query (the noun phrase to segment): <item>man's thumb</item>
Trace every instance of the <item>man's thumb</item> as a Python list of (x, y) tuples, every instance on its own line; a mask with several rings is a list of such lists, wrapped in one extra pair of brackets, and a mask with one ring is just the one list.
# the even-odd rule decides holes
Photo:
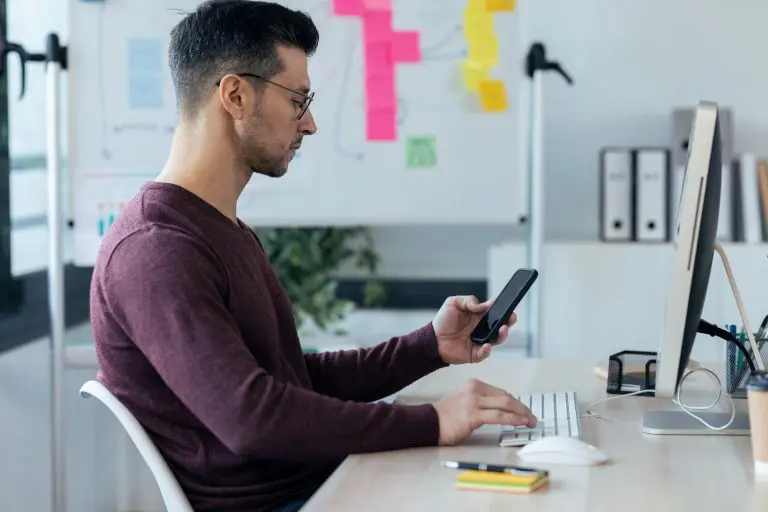
[(461, 298), (461, 305), (462, 309), (475, 313), (480, 313), (484, 312), (487, 308), (487, 303), (480, 303), (478, 299), (474, 296), (465, 296)]

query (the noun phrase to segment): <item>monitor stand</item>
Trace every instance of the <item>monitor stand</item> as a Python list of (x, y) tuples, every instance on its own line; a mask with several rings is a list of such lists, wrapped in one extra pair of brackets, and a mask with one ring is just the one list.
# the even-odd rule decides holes
[[(642, 423), (642, 432), (647, 434), (660, 435), (723, 435), (738, 436), (750, 435), (749, 417), (747, 412), (737, 412), (730, 426), (720, 430), (713, 430), (681, 410), (653, 410), (644, 412)], [(731, 418), (731, 412), (711, 412), (695, 411), (695, 414), (711, 425), (716, 426), (725, 425)]]

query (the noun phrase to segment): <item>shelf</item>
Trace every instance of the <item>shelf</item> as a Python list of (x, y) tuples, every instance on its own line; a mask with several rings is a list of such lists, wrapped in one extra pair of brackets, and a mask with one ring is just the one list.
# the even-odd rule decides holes
[[(671, 248), (675, 246), (673, 242), (605, 242), (598, 240), (586, 240), (552, 239), (543, 242), (543, 246), (558, 246), (573, 247), (596, 248), (647, 248), (652, 249)], [(736, 249), (747, 248), (757, 248), (768, 251), (768, 242), (755, 243), (720, 241), (720, 244), (727, 250), (730, 248)], [(512, 240), (495, 246), (518, 246), (525, 247), (527, 242), (520, 240)]]
[[(627, 349), (656, 350), (662, 335), (667, 290), (674, 267), (674, 244), (605, 243), (597, 241), (549, 241), (542, 246), (540, 277), (534, 288), (540, 295), (540, 332), (532, 353), (545, 357), (565, 357), (594, 363), (604, 361), (612, 353)], [(768, 311), (768, 299), (763, 284), (768, 272), (768, 244), (723, 243), (753, 328), (758, 326)], [(731, 323), (742, 324), (720, 257), (713, 254), (713, 264), (703, 314), (708, 321), (719, 324)], [(495, 246), (489, 251), (488, 296), (496, 296), (515, 270), (526, 265), (527, 246), (523, 243), (512, 242)], [(724, 362), (725, 346), (707, 337), (698, 336), (695, 344), (693, 357), (701, 361)], [(517, 328), (527, 330), (527, 305), (525, 300), (518, 309), (522, 320)]]

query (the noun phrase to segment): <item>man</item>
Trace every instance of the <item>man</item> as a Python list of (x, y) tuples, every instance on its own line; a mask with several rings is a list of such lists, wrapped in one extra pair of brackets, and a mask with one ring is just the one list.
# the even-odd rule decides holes
[[(433, 321), (411, 333), (360, 351), (303, 355), (294, 324), (291, 305), (256, 236), (236, 215), (237, 198), (254, 173), (276, 177), (284, 175), (303, 138), (317, 130), (309, 105), (312, 97), (306, 62), (319, 43), (316, 29), (309, 17), (276, 4), (243, 0), (204, 2), (172, 31), (169, 61), (177, 95), (180, 119), (167, 163), (157, 179), (143, 187), (105, 237), (94, 270), (91, 292), (91, 316), (102, 382), (136, 415), (164, 455), (197, 511), (297, 510), (348, 454), (458, 443), (483, 424), (533, 425), (530, 411), (502, 390), (474, 381), (433, 405), (407, 406), (375, 402), (447, 364), (475, 363), (489, 357), (491, 346), (475, 347), (467, 338), (488, 306), (470, 297), (448, 298)], [(502, 327), (501, 340), (507, 338), (509, 326)]]

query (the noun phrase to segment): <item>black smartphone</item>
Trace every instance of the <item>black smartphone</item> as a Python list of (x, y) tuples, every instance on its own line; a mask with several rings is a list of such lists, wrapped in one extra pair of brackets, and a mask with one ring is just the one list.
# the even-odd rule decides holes
[(495, 343), (500, 327), (507, 323), (510, 316), (536, 280), (538, 276), (538, 271), (534, 269), (520, 269), (514, 274), (470, 335), (470, 340), (476, 344)]

